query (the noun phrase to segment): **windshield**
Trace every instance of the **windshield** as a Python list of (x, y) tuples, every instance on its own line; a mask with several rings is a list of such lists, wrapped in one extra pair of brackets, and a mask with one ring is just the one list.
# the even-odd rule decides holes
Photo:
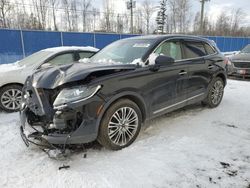
[(121, 40), (113, 43), (109, 45), (92, 57), (91, 60), (93, 62), (114, 62), (123, 63), (125, 64), (132, 63), (134, 60), (141, 59), (145, 53), (149, 50), (150, 46), (154, 43), (153, 39), (129, 39), (125, 40)]
[(250, 53), (250, 44), (248, 44), (248, 45), (244, 47), (241, 51), (241, 53)]
[(48, 56), (49, 55), (53, 53), (52, 51), (40, 51), (38, 52), (37, 52), (21, 60), (18, 64), (22, 66), (31, 66), (38, 62), (41, 62), (45, 60)]

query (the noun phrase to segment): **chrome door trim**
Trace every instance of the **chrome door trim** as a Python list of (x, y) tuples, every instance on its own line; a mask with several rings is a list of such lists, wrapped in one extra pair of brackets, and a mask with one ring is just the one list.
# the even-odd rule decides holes
[(184, 100), (174, 104), (160, 109), (153, 112), (153, 114), (155, 114), (159, 113), (168, 109), (176, 106), (191, 100), (201, 96), (205, 94), (206, 93), (202, 93), (200, 94), (199, 94)]

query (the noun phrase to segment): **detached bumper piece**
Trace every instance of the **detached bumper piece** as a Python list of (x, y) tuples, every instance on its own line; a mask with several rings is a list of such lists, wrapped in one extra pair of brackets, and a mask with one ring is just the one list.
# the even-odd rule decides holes
[(34, 132), (30, 134), (26, 135), (24, 132), (24, 130), (22, 126), (20, 126), (20, 134), (23, 141), (26, 146), (29, 147), (31, 143), (32, 144), (36, 145), (42, 148), (45, 148), (50, 149), (57, 148), (51, 144), (45, 139), (42, 137), (42, 133), (38, 132)]

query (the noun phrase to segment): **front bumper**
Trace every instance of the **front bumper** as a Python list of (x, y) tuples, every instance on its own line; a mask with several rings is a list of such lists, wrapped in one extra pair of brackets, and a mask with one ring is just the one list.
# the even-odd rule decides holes
[(21, 138), (22, 138), (26, 146), (30, 146), (30, 143), (37, 145), (46, 147), (46, 146), (50, 147), (56, 145), (82, 144), (91, 142), (97, 139), (97, 124), (95, 119), (93, 119), (83, 120), (80, 126), (75, 130), (69, 133), (65, 134), (53, 133), (49, 133), (40, 126), (39, 125), (33, 126), (30, 125), (27, 120), (27, 115), (28, 109), (27, 107), (20, 111), (20, 118), (21, 122), (20, 129)]

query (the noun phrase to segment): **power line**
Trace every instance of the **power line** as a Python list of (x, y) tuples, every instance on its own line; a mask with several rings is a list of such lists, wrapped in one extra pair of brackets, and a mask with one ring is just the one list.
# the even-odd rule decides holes
[[(33, 4), (24, 3), (10, 2), (6, 2), (6, 4), (16, 7), (17, 6), (23, 6), (27, 7), (34, 8), (37, 6)], [(65, 10), (65, 8), (63, 7), (54, 7), (46, 5), (44, 6), (39, 6), (40, 8), (55, 9), (55, 11), (60, 11), (64, 12)], [(92, 14), (96, 13), (100, 14), (104, 14), (107, 12), (103, 11), (97, 11), (97, 9), (95, 9), (95, 11), (90, 10), (86, 11), (84, 11), (88, 14)], [(67, 10), (72, 11), (78, 12), (81, 13), (85, 10), (81, 9), (79, 9), (67, 8)], [(115, 15), (113, 16), (118, 15), (129, 16), (129, 14), (123, 13), (116, 13), (112, 12), (108, 14), (113, 15)], [(139, 14), (139, 12), (137, 11), (132, 12), (135, 14)]]

